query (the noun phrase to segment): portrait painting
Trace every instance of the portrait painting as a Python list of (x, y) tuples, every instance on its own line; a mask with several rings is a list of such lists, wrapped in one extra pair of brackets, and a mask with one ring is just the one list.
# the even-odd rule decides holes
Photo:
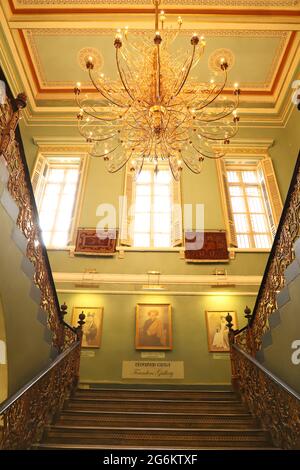
[(136, 349), (153, 350), (172, 350), (172, 334), (171, 311), (171, 304), (137, 304), (136, 311)]
[(99, 348), (101, 343), (101, 339), (103, 318), (103, 307), (74, 307), (73, 311), (72, 320), (72, 326), (78, 326), (78, 322), (79, 316), (82, 312), (85, 314), (85, 323), (83, 327), (82, 348)]
[(211, 352), (230, 352), (228, 332), (226, 317), (229, 312), (232, 317), (233, 329), (237, 329), (237, 317), (236, 312), (232, 311), (206, 311), (206, 319), (208, 342), (208, 350)]

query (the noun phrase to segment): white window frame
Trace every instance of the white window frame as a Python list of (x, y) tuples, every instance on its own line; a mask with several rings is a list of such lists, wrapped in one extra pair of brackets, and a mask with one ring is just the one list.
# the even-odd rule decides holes
[(268, 253), (271, 249), (273, 241), (270, 248), (241, 248), (234, 246), (235, 228), (232, 218), (232, 214), (230, 206), (228, 186), (224, 181), (224, 170), (226, 166), (231, 167), (236, 166), (239, 170), (244, 170), (254, 169), (262, 172), (265, 184), (268, 201), (274, 224), (271, 231), (273, 235), (278, 225), (283, 206), (282, 201), (275, 174), (271, 158), (267, 150), (248, 148), (250, 149), (241, 149), (235, 148), (231, 154), (230, 149), (226, 156), (216, 161), (220, 192), (223, 214), (227, 233), (228, 245), (228, 251), (233, 252), (257, 252)]
[[(177, 234), (171, 233), (172, 243), (173, 246), (167, 247), (157, 247), (153, 246), (147, 247), (137, 247), (133, 246), (129, 233), (130, 233), (129, 225), (134, 223), (134, 215), (130, 213), (130, 209), (135, 202), (135, 182), (128, 164), (125, 171), (124, 195), (127, 199), (127, 205), (123, 208), (123, 212), (121, 216), (120, 241), (117, 247), (117, 251), (148, 252), (180, 252), (184, 249), (183, 244), (183, 237), (182, 216), (183, 212), (182, 208), (181, 185), (181, 181), (176, 182), (172, 176), (172, 197), (173, 203), (180, 204), (181, 210), (181, 215), (180, 220), (178, 220)], [(171, 232), (174, 231), (174, 218), (180, 215), (172, 213), (171, 216)], [(159, 168), (167, 169), (169, 168), (167, 163), (160, 163)], [(143, 169), (149, 169), (153, 170), (153, 165), (149, 164), (145, 164)], [(126, 237), (123, 236), (125, 226)]]
[(69, 231), (68, 243), (64, 246), (56, 246), (52, 245), (46, 246), (47, 250), (59, 251), (72, 250), (73, 246), (75, 243), (77, 227), (79, 226), (79, 219), (82, 207), (84, 191), (86, 182), (89, 158), (88, 153), (79, 147), (59, 146), (48, 146), (44, 148), (42, 147), (39, 148), (31, 178), (32, 183), (38, 210), (39, 212), (43, 190), (42, 175), (46, 165), (47, 165), (51, 158), (56, 159), (62, 158), (66, 160), (74, 158), (80, 158), (79, 169), (79, 179), (78, 179), (72, 215), (72, 220)]

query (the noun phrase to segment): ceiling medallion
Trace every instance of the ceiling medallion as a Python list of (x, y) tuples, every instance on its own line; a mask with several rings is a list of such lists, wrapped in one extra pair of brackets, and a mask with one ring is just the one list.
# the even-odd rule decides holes
[(220, 67), (220, 63), (223, 57), (225, 60), (228, 65), (227, 72), (233, 68), (235, 61), (235, 57), (233, 53), (230, 49), (221, 48), (216, 50), (209, 56), (208, 63), (209, 69), (213, 72), (219, 72)]
[(81, 69), (85, 71), (86, 71), (86, 64), (89, 59), (89, 57), (91, 57), (94, 65), (94, 70), (100, 70), (103, 66), (104, 61), (102, 55), (96, 48), (90, 47), (81, 48), (77, 55), (77, 60)]
[(240, 89), (237, 83), (224, 93), (227, 80), (228, 63), (226, 57), (220, 57), (216, 70), (208, 83), (201, 82), (202, 71), (200, 66), (206, 43), (205, 38), (196, 32), (192, 34), (190, 41), (190, 53), (175, 51), (171, 52), (171, 48), (179, 34), (183, 22), (180, 16), (177, 20), (177, 29), (165, 29), (166, 14), (158, 11), (159, 0), (153, 0), (155, 7), (155, 31), (145, 36), (131, 37), (128, 28), (117, 31), (114, 41), (116, 67), (119, 79), (113, 82), (103, 74), (96, 71), (93, 55), (88, 56), (85, 65), (95, 92), (89, 95), (81, 88), (81, 84), (77, 83), (74, 90), (79, 110), (77, 116), (79, 133), (92, 145), (91, 156), (103, 158), (109, 172), (114, 173), (121, 169), (128, 161), (133, 175), (137, 178), (145, 163), (152, 163), (156, 172), (159, 168), (159, 163), (164, 161), (168, 163), (174, 178), (179, 180), (184, 164), (194, 173), (200, 174), (204, 159), (217, 159), (225, 155), (225, 149), (231, 138), (237, 134), (239, 118), (236, 111), (239, 104)]

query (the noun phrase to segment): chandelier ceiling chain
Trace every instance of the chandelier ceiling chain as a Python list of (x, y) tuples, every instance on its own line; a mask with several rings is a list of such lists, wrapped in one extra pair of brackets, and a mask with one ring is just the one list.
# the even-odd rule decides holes
[(145, 163), (153, 162), (156, 171), (161, 161), (168, 161), (173, 177), (178, 181), (184, 164), (194, 173), (200, 173), (205, 158), (217, 159), (225, 155), (225, 147), (237, 133), (239, 118), (237, 114), (240, 92), (238, 84), (234, 85), (231, 99), (224, 92), (227, 81), (228, 64), (224, 57), (220, 60), (219, 71), (209, 83), (199, 82), (192, 76), (203, 55), (206, 43), (204, 37), (194, 33), (191, 38), (191, 52), (186, 56), (179, 51), (174, 50), (175, 42), (183, 23), (182, 18), (178, 17), (176, 30), (164, 28), (166, 17), (164, 11), (159, 12), (159, 0), (153, 0), (155, 7), (155, 27), (154, 38), (147, 35), (131, 37), (127, 26), (123, 31), (118, 30), (114, 40), (115, 58), (118, 75), (118, 81), (112, 81), (95, 70), (93, 56), (86, 57), (86, 68), (96, 93), (86, 94), (81, 88), (81, 84), (77, 83), (74, 90), (79, 110), (77, 117), (79, 133), (88, 141), (93, 144), (91, 155), (105, 160), (108, 171), (112, 173), (116, 172), (129, 162), (132, 173), (137, 177)]

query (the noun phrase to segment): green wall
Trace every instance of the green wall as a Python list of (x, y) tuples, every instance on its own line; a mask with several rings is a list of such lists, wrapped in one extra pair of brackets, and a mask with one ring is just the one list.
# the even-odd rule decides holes
[[(230, 366), (229, 353), (209, 353), (208, 349), (205, 314), (205, 310), (232, 310), (238, 312), (238, 327), (245, 326), (243, 311), (247, 303), (252, 308), (256, 297), (244, 296), (179, 296), (146, 294), (138, 295), (131, 294), (125, 295), (103, 294), (83, 294), (59, 293), (60, 302), (66, 301), (68, 308), (67, 321), (71, 321), (72, 307), (104, 307), (102, 341), (100, 349), (84, 349), (81, 365), (80, 378), (83, 382), (135, 383), (135, 380), (121, 380), (122, 361), (137, 360), (141, 358), (141, 351), (135, 351), (135, 307), (137, 303), (170, 303), (172, 307), (173, 335), (173, 351), (165, 351), (165, 360), (184, 361), (185, 375), (184, 380), (172, 380), (167, 383), (202, 384), (230, 384)], [(95, 357), (85, 357), (86, 351), (95, 352)], [(151, 383), (151, 381), (142, 380), (138, 383)], [(165, 381), (155, 380), (154, 383), (162, 383)]]
[[(154, 269), (159, 270), (163, 273), (202, 274), (210, 274), (218, 266), (209, 264), (195, 265), (188, 265), (180, 259), (178, 253), (143, 253), (143, 264), (139, 253), (126, 253), (124, 259), (83, 258), (70, 258), (68, 251), (54, 251), (50, 250), (50, 260), (54, 271), (65, 272), (82, 272), (86, 269), (95, 269), (99, 272), (106, 273), (144, 273), (148, 270)], [(295, 107), (286, 128), (241, 128), (237, 138), (251, 140), (274, 139), (274, 144), (270, 150), (280, 190), (284, 201), (287, 192), (296, 159), (300, 146), (300, 134), (297, 130), (300, 116)], [(79, 221), (79, 227), (95, 227), (100, 218), (96, 216), (96, 211), (99, 204), (105, 202), (118, 207), (118, 197), (123, 195), (124, 185), (124, 171), (112, 175), (107, 173), (103, 160), (90, 158), (88, 169), (87, 179)], [(215, 161), (206, 160), (203, 171), (200, 175), (195, 175), (186, 169), (182, 176), (182, 202), (193, 204), (200, 203), (204, 204), (206, 229), (226, 229), (222, 209)], [(73, 136), (78, 139), (78, 131), (71, 126), (26, 127), (22, 122), (21, 130), (30, 169), (32, 170), (37, 153), (37, 147), (33, 144), (32, 137), (56, 137), (60, 139), (64, 137), (68, 139)], [(226, 264), (227, 274), (254, 275), (262, 274), (268, 255), (267, 253), (238, 253), (235, 259)]]
[[(7, 366), (7, 358), (6, 356), (6, 361), (0, 361), (0, 403), (4, 401), (7, 398), (8, 394), (8, 387)], [(6, 344), (6, 332), (4, 314), (1, 296), (0, 297), (0, 341), (4, 342), (5, 346)]]
[(32, 278), (21, 269), (24, 264), (24, 255), (12, 239), (14, 224), (0, 202), (0, 219), (1, 235), (0, 258), (0, 294), (3, 310), (6, 335), (8, 370), (8, 395), (10, 396), (29, 381), (49, 364), (51, 351), (51, 338), (47, 337), (47, 327), (38, 320), (40, 298), (34, 298)]

